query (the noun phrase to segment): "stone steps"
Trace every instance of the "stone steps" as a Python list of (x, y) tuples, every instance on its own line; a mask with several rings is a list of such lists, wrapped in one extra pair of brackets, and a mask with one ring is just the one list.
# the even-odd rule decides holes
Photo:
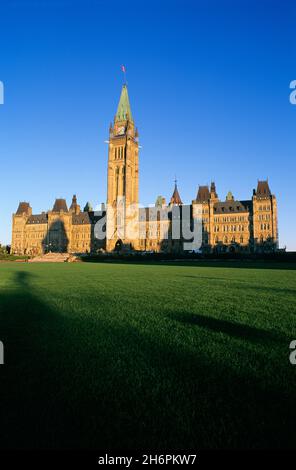
[(48, 253), (43, 255), (37, 256), (28, 260), (28, 262), (55, 262), (53, 263), (62, 262), (67, 262), (71, 255), (68, 253)]

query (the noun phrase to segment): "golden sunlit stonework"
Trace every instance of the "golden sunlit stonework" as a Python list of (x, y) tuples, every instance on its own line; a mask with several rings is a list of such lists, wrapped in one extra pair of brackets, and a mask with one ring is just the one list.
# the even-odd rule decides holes
[[(271, 192), (267, 181), (259, 181), (250, 200), (237, 201), (230, 191), (224, 201), (219, 200), (214, 182), (209, 186), (199, 186), (196, 197), (191, 204), (183, 204), (176, 183), (169, 204), (163, 196), (158, 196), (154, 207), (139, 208), (139, 149), (138, 132), (134, 122), (129, 101), (127, 86), (123, 85), (117, 112), (109, 130), (107, 201), (106, 210), (94, 211), (88, 202), (82, 211), (74, 194), (70, 208), (64, 199), (56, 199), (53, 209), (33, 216), (29, 202), (20, 202), (17, 210), (12, 219), (12, 253), (19, 254), (38, 255), (48, 252), (93, 253), (104, 250), (108, 252), (137, 250), (145, 252), (181, 252), (189, 249), (202, 252), (273, 251), (278, 248), (277, 208), (276, 198)], [(188, 242), (192, 239), (193, 227), (197, 227), (199, 242), (192, 247)]]

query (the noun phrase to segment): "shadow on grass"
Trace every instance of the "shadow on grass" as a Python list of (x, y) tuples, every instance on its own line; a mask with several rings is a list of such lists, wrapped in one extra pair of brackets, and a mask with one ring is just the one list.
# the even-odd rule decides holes
[[(127, 319), (123, 324), (112, 314), (112, 299), (101, 295), (101, 303), (108, 314), (96, 317), (56, 310), (34, 295), (34, 278), (28, 271), (15, 272), (15, 289), (2, 292), (0, 296), (0, 335), (5, 347), (5, 365), (1, 367), (0, 410), (0, 448), (97, 448), (106, 450), (114, 448), (129, 449), (188, 449), (243, 447), (293, 447), (295, 418), (294, 395), (287, 378), (284, 389), (279, 388), (278, 382), (270, 383), (270, 377), (266, 375), (266, 383), (244, 364), (249, 360), (242, 349), (242, 370), (238, 373), (228, 361), (223, 360), (223, 350), (218, 358), (208, 357), (202, 349), (188, 349), (186, 343), (177, 342), (178, 332), (170, 332), (171, 323), (168, 319), (168, 332), (162, 337), (152, 324), (151, 329), (138, 328)], [(206, 327), (216, 331), (221, 327), (238, 337), (262, 335), (256, 331), (206, 319)], [(264, 360), (256, 374), (264, 373)], [(235, 345), (230, 345), (232, 354), (236, 354)]]
[(270, 331), (255, 327), (226, 320), (216, 318), (204, 315), (194, 314), (187, 312), (178, 312), (170, 315), (170, 318), (181, 323), (201, 327), (216, 333), (222, 333), (234, 337), (257, 343), (276, 342), (282, 342), (286, 341), (286, 345), (290, 339), (283, 335), (273, 331)]

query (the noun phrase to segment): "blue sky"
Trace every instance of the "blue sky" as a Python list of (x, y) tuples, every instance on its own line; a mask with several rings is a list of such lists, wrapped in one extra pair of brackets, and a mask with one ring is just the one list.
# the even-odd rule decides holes
[(190, 202), (196, 195), (198, 185), (215, 180), (219, 197), (223, 199), (230, 189), (238, 199), (250, 198), (258, 179), (269, 178), (271, 190), (278, 198), (280, 244), (296, 251), (295, 194), (295, 143), (296, 107), (289, 103), (289, 83), (296, 78), (295, 21), (295, 4), (291, 1), (216, 0), (190, 1), (135, 1), (2, 0), (0, 8), (0, 79), (5, 85), (5, 104), (0, 106), (0, 152), (1, 172), (0, 195), (0, 243), (10, 243), (11, 217), (20, 200), (29, 201), (35, 213), (50, 209), (56, 197), (65, 197), (69, 203), (74, 192), (82, 206), (89, 200), (95, 205), (106, 200), (107, 148), (108, 128), (117, 108), (122, 82), (121, 63), (126, 65), (130, 99), (134, 118), (138, 126), (142, 148), (140, 156), (140, 199), (143, 204), (153, 203), (158, 195), (171, 196), (175, 173), (183, 202)]

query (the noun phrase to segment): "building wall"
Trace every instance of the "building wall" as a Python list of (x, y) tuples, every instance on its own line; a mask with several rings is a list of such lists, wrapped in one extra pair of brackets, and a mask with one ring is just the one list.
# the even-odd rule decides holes
[(272, 195), (265, 198), (258, 198), (257, 196), (253, 196), (253, 244), (259, 248), (261, 247), (259, 246), (265, 243), (275, 244), (278, 248), (278, 231), (277, 210), (277, 206), (276, 197)]
[(11, 252), (15, 254), (20, 254), (37, 255), (49, 252), (89, 253), (103, 247), (105, 242), (100, 240), (95, 240), (94, 233), (94, 224), (87, 223), (85, 224), (73, 224), (71, 220), (73, 214), (69, 213), (60, 213), (56, 214), (48, 212), (48, 223), (44, 224), (40, 223), (28, 223), (28, 216), (24, 215), (13, 215)]
[[(251, 201), (247, 201), (249, 209), (231, 213), (224, 213), (214, 212), (217, 205), (218, 199), (200, 202), (192, 201), (192, 219), (201, 220), (202, 226), (202, 250), (206, 252), (217, 251), (268, 251), (278, 248), (277, 204), (275, 196), (259, 197), (254, 195)], [(50, 251), (78, 253), (86, 253), (95, 252), (100, 248), (105, 248), (105, 241), (96, 240), (94, 232), (95, 223), (73, 223), (72, 212), (57, 212), (49, 211), (46, 215), (48, 223), (32, 223), (31, 219), (38, 221), (38, 216), (32, 216), (29, 209), (27, 213), (13, 214), (12, 225), (12, 253), (35, 255)], [(167, 252), (179, 252), (183, 250), (184, 238), (174, 239), (172, 235), (171, 221), (168, 216), (172, 210), (172, 206), (163, 206), (159, 212), (154, 207), (151, 213), (147, 207), (138, 222), (137, 220), (139, 237), (132, 248), (142, 251)], [(114, 251), (115, 243), (107, 245), (107, 251)], [(233, 206), (237, 205), (237, 201), (233, 201)]]
[(25, 248), (25, 235), (26, 225), (27, 219), (28, 217), (24, 215), (13, 215), (12, 220), (12, 235), (11, 252), (17, 254), (24, 254)]

